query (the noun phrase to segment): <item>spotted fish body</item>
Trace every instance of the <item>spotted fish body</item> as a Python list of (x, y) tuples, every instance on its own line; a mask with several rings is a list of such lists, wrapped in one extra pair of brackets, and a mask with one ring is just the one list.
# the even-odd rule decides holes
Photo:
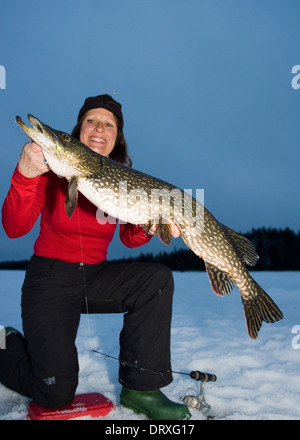
[(144, 225), (145, 234), (156, 221), (159, 238), (167, 245), (171, 240), (171, 220), (178, 226), (183, 240), (192, 251), (204, 260), (207, 272), (213, 291), (218, 295), (222, 296), (231, 292), (235, 284), (239, 290), (243, 304), (247, 329), (251, 338), (255, 339), (263, 322), (274, 322), (283, 318), (281, 311), (273, 301), (256, 282), (246, 269), (245, 264), (252, 266), (256, 264), (257, 258), (255, 248), (246, 238), (218, 222), (206, 208), (194, 198), (180, 189), (164, 181), (130, 168), (98, 154), (67, 134), (50, 128), (33, 116), (28, 115), (32, 127), (27, 127), (19, 116), (16, 121), (31, 140), (39, 144), (49, 165), (53, 172), (69, 181), (69, 187), (65, 205), (69, 218), (73, 214), (77, 201), (78, 190), (103, 212), (114, 218), (118, 218), (122, 222)]

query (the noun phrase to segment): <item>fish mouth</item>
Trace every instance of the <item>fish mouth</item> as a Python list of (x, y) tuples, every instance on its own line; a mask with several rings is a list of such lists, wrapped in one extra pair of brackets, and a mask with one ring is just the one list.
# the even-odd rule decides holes
[(51, 128), (42, 123), (39, 119), (28, 113), (28, 119), (32, 127), (27, 126), (23, 121), (20, 116), (16, 116), (16, 122), (21, 128), (28, 137), (32, 141), (36, 143), (43, 149), (50, 150), (57, 144), (58, 140), (57, 136), (55, 134), (51, 129)]

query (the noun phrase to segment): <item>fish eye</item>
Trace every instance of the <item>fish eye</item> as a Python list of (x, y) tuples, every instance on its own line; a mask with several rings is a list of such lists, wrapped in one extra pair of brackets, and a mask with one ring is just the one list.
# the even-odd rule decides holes
[(70, 142), (71, 140), (71, 136), (67, 135), (69, 134), (63, 133), (63, 137), (65, 141)]

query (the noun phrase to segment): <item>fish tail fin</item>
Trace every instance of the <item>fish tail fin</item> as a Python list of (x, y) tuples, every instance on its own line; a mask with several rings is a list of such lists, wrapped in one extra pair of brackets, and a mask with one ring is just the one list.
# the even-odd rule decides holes
[(273, 323), (283, 318), (283, 315), (281, 311), (278, 307), (265, 291), (252, 279), (252, 284), (251, 288), (252, 292), (246, 296), (242, 296), (242, 300), (244, 308), (244, 311), (247, 329), (249, 335), (252, 339), (256, 339), (259, 331), (264, 320), (267, 323)]

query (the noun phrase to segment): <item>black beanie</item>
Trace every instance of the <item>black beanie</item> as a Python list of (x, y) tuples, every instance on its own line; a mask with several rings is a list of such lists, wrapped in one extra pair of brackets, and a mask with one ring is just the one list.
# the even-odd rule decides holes
[(121, 104), (114, 100), (111, 96), (107, 94), (102, 94), (104, 95), (100, 95), (93, 97), (87, 97), (82, 107), (79, 112), (77, 120), (78, 122), (86, 112), (91, 109), (98, 108), (103, 108), (111, 112), (119, 119), (120, 123), (120, 127), (122, 130), (124, 122), (123, 117), (121, 108), (122, 108)]

